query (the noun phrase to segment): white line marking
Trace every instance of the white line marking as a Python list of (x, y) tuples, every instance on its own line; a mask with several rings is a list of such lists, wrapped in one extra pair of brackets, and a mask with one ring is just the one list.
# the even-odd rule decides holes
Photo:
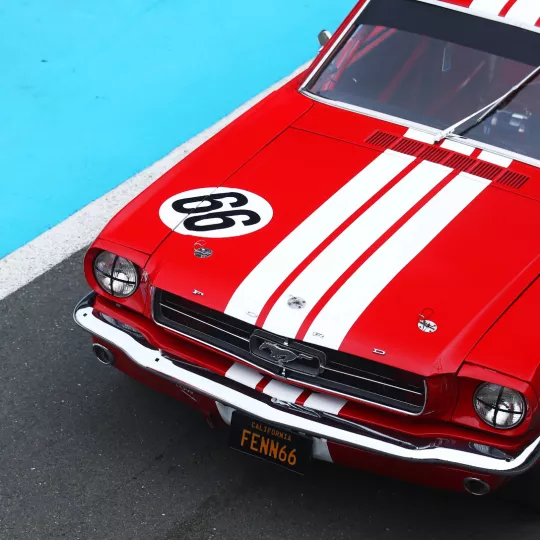
[(302, 393), (304, 390), (298, 387), (280, 382), (276, 380), (271, 380), (268, 384), (263, 390), (263, 393), (277, 399), (291, 403), (294, 403)]
[(470, 5), (470, 9), (481, 11), (488, 13), (492, 15), (498, 15), (503, 8), (505, 7), (509, 0), (473, 0), (472, 4)]
[(349, 217), (403, 170), (409, 162), (399, 154), (387, 151), (379, 156), (325, 202), (268, 254), (245, 279), (232, 296), (225, 311), (229, 315), (248, 322), (254, 321), (247, 313), (251, 312), (258, 315), (275, 291), (291, 273), (308, 256)]
[[(489, 185), (490, 181), (464, 173), (460, 173), (409, 220), (358, 269), (328, 302), (315, 319), (306, 335), (305, 341), (320, 344), (333, 349), (338, 349), (355, 322), (383, 290), (397, 275), (408, 264), (468, 205)], [(325, 337), (315, 337), (315, 333)]]
[(425, 143), (432, 144), (435, 142), (435, 136), (432, 134), (410, 128), (404, 135), (404, 137), (415, 140)]
[(470, 146), (468, 146), (458, 142), (446, 139), (441, 145), (442, 148), (462, 154), (469, 156), (474, 152), (475, 148)]
[(257, 385), (264, 377), (264, 376), (255, 370), (248, 367), (242, 364), (238, 363), (234, 363), (229, 369), (226, 374), (226, 378), (233, 380), (239, 383), (249, 387), (255, 389)]
[(479, 159), (483, 161), (498, 165), (505, 168), (509, 167), (513, 161), (511, 158), (506, 157), (486, 151), (482, 151), (479, 156)]
[(137, 195), (203, 143), (267, 96), (309, 67), (309, 61), (291, 74), (252, 99), (212, 126), (180, 146), (162, 159), (80, 210), (62, 222), (0, 260), (0, 300), (24, 286), (78, 251), (88, 246), (97, 236), (111, 218)]
[[(392, 226), (439, 183), (451, 173), (453, 169), (427, 161), (419, 164), (366, 211), (325, 249), (296, 279), (277, 301), (270, 312), (264, 325), (264, 329), (277, 334), (294, 338), (308, 315), (328, 290), (350, 266)], [(293, 295), (307, 300), (304, 309), (291, 309), (288, 305), (288, 300)], [(410, 164), (415, 158), (403, 155), (401, 159)]]
[(540, 17), (540, 0), (518, 0), (509, 10), (505, 18), (507, 18), (534, 26)]
[(307, 399), (304, 404), (305, 407), (337, 415), (343, 408), (347, 404), (347, 400), (329, 395), (317, 393), (312, 393)]

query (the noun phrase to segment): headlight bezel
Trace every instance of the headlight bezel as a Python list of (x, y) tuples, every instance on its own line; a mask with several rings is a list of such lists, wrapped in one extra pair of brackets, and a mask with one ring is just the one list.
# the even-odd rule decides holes
[[(499, 431), (506, 431), (518, 428), (524, 421), (527, 416), (528, 404), (525, 395), (518, 391), (508, 387), (493, 383), (483, 382), (476, 389), (473, 396), (473, 407), (478, 417), (482, 421), (490, 427)], [(512, 409), (502, 407), (502, 403), (505, 393), (513, 395), (521, 405), (521, 410), (516, 411)], [(497, 424), (497, 419), (501, 413), (514, 417), (519, 416), (519, 419), (514, 423), (510, 425)], [(488, 389), (496, 391), (497, 395), (495, 403), (491, 403), (487, 400), (478, 398), (481, 392)], [(495, 412), (491, 420), (485, 415), (481, 413), (479, 404), (483, 405), (487, 410)]]
[[(136, 264), (127, 258), (107, 250), (101, 250), (94, 258), (92, 262), (92, 268), (93, 276), (98, 286), (107, 294), (113, 298), (122, 300), (131, 297), (139, 289), (140, 283), (140, 269)], [(98, 268), (101, 257), (113, 257), (111, 273), (109, 274)], [(115, 273), (119, 263), (126, 266), (133, 274), (126, 279), (122, 279), (117, 276), (115, 278)], [(120, 283), (131, 286), (129, 293), (121, 293), (117, 290), (114, 290), (115, 283)], [(110, 280), (110, 287), (106, 284), (106, 279)]]

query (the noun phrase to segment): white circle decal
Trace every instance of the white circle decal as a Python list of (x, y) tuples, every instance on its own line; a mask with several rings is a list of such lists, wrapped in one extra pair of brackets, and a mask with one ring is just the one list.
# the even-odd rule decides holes
[(214, 238), (222, 238), (240, 236), (254, 232), (266, 226), (271, 220), (273, 216), (273, 209), (266, 200), (255, 194), (244, 190), (225, 187), (208, 187), (191, 190), (175, 195), (163, 203), (159, 211), (160, 217), (164, 224), (176, 232), (181, 234), (199, 237)]

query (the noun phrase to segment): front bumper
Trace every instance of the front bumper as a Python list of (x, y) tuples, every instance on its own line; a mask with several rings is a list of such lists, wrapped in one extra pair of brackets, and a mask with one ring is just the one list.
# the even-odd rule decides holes
[(540, 458), (540, 436), (513, 458), (501, 452), (494, 454), (506, 457), (494, 457), (480, 453), (472, 444), (457, 446), (454, 441), (437, 440), (421, 445), (372, 430), (369, 426), (351, 422), (346, 423), (325, 413), (315, 420), (305, 416), (300, 410), (284, 410), (267, 396), (251, 392), (249, 388), (243, 388), (208, 371), (172, 358), (162, 351), (146, 346), (127, 333), (105, 322), (96, 316), (92, 307), (95, 293), (90, 293), (75, 307), (74, 316), (76, 323), (99, 339), (108, 342), (121, 351), (142, 369), (178, 384), (215, 401), (224, 410), (238, 410), (272, 424), (276, 424), (321, 439), (369, 452), (409, 462), (431, 464), (497, 476), (512, 476), (520, 474), (533, 467)]

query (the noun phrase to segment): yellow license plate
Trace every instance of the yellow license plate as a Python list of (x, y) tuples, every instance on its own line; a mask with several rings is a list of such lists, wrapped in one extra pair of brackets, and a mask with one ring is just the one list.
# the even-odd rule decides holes
[(239, 412), (233, 412), (229, 437), (229, 446), (248, 454), (253, 455), (294, 471), (303, 474), (307, 468), (312, 458), (312, 439), (303, 435), (298, 434), (278, 426), (271, 425)]

